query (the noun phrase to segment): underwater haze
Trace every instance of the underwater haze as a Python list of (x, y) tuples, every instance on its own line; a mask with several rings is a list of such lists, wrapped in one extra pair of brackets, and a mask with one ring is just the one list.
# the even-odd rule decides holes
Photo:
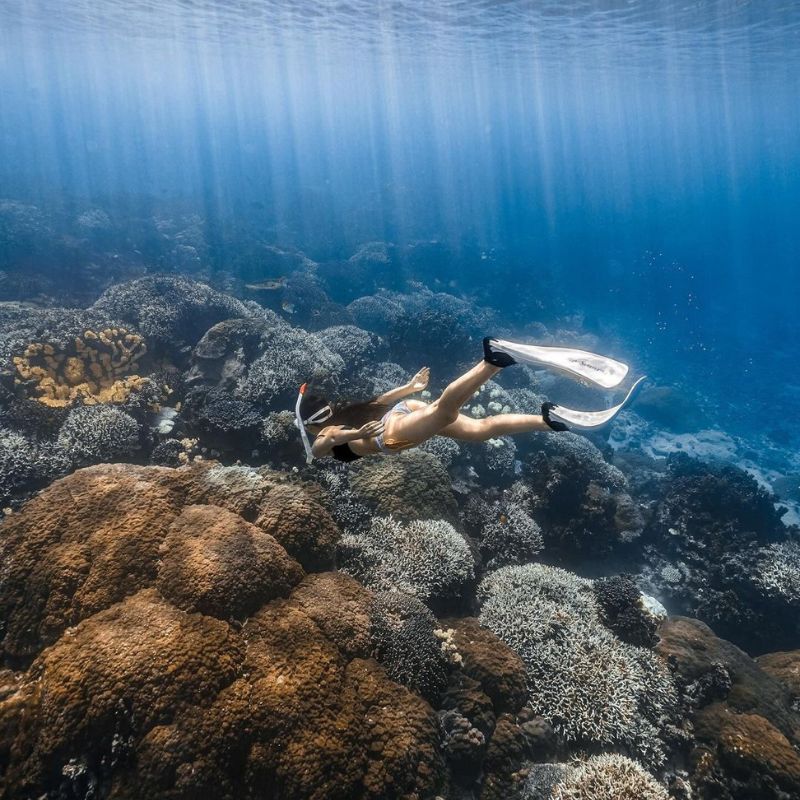
[(247, 225), (319, 259), (348, 255), (363, 241), (384, 240), (399, 244), (433, 238), (453, 248), (447, 264), (430, 263), (428, 277), (479, 291), (512, 319), (534, 321), (542, 308), (519, 306), (516, 286), (541, 287), (542, 301), (583, 314), (598, 333), (612, 328), (628, 339), (642, 369), (715, 395), (728, 425), (776, 425), (797, 412), (800, 387), (796, 379), (800, 179), (800, 7), (780, 0), (692, 2), (294, 2), (57, 2), (53, 0), (5, 0), (0, 11), (0, 183), (3, 195), (52, 205), (86, 199), (104, 206), (179, 202), (203, 215), (207, 242), (217, 268), (230, 266), (237, 226)]
[(780, 0), (0, 0), (0, 797), (18, 800), (798, 800), (800, 784), (800, 1)]

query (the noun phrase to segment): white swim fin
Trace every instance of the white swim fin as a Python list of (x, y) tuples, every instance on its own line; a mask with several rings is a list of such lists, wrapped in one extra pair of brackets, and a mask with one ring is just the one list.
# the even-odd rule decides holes
[(554, 368), (575, 377), (587, 380), (606, 389), (614, 388), (623, 381), (629, 370), (628, 365), (608, 357), (577, 349), (521, 344), (499, 339), (492, 338), (487, 341), (491, 351), (499, 351), (508, 355), (515, 361)]
[(583, 411), (570, 409), (560, 405), (554, 405), (550, 408), (549, 415), (577, 428), (597, 428), (612, 420), (628, 403), (637, 389), (647, 377), (642, 375), (633, 385), (622, 402), (606, 410), (594, 411)]

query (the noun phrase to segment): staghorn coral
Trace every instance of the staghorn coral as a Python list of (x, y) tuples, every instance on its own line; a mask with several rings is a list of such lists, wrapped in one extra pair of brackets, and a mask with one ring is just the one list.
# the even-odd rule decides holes
[(87, 329), (62, 346), (45, 341), (29, 343), (22, 353), (12, 358), (16, 373), (16, 383), (24, 385), (31, 395), (46, 405), (60, 407), (79, 401), (87, 405), (102, 403), (124, 403), (132, 393), (141, 388), (144, 379), (136, 373), (141, 357), (148, 351), (141, 335), (122, 327), (108, 327), (100, 330)]
[(79, 466), (100, 462), (108, 462), (132, 456), (140, 446), (140, 433), (139, 424), (133, 417), (117, 407), (105, 405), (97, 406), (77, 406), (69, 412), (58, 434), (57, 444), (67, 455), (74, 465)]
[(571, 765), (562, 779), (552, 789), (552, 800), (635, 800), (668, 800), (669, 796), (665, 788), (659, 783), (636, 762), (617, 754), (604, 754), (591, 757), (586, 761)]
[(520, 567), (505, 567), (487, 576), (478, 588), (481, 605), (480, 621), (522, 657), (527, 668), (532, 710), (547, 719), (564, 739), (570, 742), (623, 746), (657, 768), (665, 759), (661, 737), (677, 706), (677, 695), (671, 679), (660, 660), (648, 651), (622, 643), (600, 621), (600, 610), (592, 590), (592, 583), (560, 569), (541, 565), (528, 565)]
[(391, 517), (373, 518), (370, 529), (364, 533), (346, 533), (340, 543), (340, 567), (374, 590), (394, 589), (411, 594), (423, 601), (458, 596), (464, 585), (474, 577), (474, 561), (468, 546), (463, 537), (448, 523), (442, 520), (414, 520), (404, 523)]
[(767, 595), (784, 599), (786, 603), (796, 607), (800, 604), (800, 542), (794, 541), (788, 541), (770, 545), (760, 550), (757, 554), (756, 566), (750, 577), (755, 586)]

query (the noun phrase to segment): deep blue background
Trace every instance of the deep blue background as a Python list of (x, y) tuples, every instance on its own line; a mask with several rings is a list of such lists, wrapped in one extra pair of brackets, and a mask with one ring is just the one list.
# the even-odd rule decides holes
[[(515, 320), (534, 319), (548, 309), (581, 313), (589, 330), (622, 335), (628, 355), (664, 381), (698, 386), (715, 399), (726, 426), (762, 425), (764, 417), (794, 417), (800, 408), (798, 308), (800, 304), (800, 71), (798, 64), (800, 12), (781, 2), (700, 4), (687, 19), (679, 4), (661, 3), (658, 18), (642, 13), (647, 3), (562, 3), (558, 11), (541, 4), (441, 3), (439, 17), (424, 18), (423, 6), (410, 2), (405, 20), (385, 3), (307, 6), (307, 18), (284, 20), (276, 3), (244, 3), (242, 17), (226, 18), (227, 4), (170, 2), (136, 10), (136, 3), (75, 3), (68, 20), (52, 20), (58, 5), (9, 1), (0, 31), (0, 195), (48, 204), (87, 200), (111, 210), (179, 202), (205, 216), (208, 241), (223, 267), (238, 224), (262, 230), (265, 239), (300, 248), (316, 259), (347, 256), (363, 241), (441, 239), (456, 254), (444, 263), (431, 263), (431, 280), (453, 281), (462, 292), (490, 286), (483, 296)], [(544, 309), (529, 300), (541, 283)]]

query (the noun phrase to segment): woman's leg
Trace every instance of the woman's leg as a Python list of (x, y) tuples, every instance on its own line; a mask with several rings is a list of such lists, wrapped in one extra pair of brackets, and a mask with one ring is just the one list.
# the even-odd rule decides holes
[(464, 415), (459, 415), (456, 421), (440, 431), (439, 435), (464, 441), (483, 441), (505, 435), (534, 431), (547, 431), (551, 430), (544, 420), (540, 415), (512, 414), (503, 414), (479, 419), (470, 418)]
[(420, 443), (443, 431), (446, 427), (456, 422), (459, 417), (459, 410), (480, 387), (501, 370), (482, 360), (469, 371), (448, 385), (439, 398), (430, 404), (417, 409), (407, 415), (393, 414), (387, 421), (385, 438)]

